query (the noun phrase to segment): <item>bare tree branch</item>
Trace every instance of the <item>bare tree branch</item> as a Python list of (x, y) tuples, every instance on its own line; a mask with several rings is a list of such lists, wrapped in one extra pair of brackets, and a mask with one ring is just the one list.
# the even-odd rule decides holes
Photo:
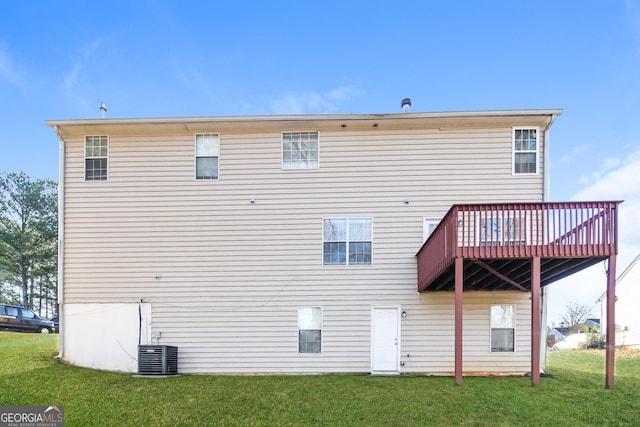
[(562, 314), (561, 319), (562, 323), (566, 325), (566, 327), (574, 329), (578, 325), (582, 324), (589, 318), (593, 315), (593, 309), (586, 305), (575, 302), (571, 302), (566, 305), (564, 314)]

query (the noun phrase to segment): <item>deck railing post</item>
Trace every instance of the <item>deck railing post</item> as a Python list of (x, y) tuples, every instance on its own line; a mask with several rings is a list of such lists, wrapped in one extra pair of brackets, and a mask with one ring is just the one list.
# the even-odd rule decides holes
[(605, 384), (606, 388), (610, 389), (614, 387), (615, 344), (615, 286), (616, 264), (616, 255), (614, 254), (609, 257), (607, 273), (606, 309), (606, 361)]
[(535, 255), (531, 262), (531, 329), (531, 374), (532, 386), (537, 387), (540, 382), (540, 358), (541, 336), (541, 295), (540, 278), (541, 258)]
[(455, 382), (456, 385), (462, 385), (462, 357), (463, 345), (462, 341), (463, 331), (463, 284), (464, 280), (463, 275), (463, 258), (458, 255), (455, 259), (455, 309), (454, 336), (454, 360)]

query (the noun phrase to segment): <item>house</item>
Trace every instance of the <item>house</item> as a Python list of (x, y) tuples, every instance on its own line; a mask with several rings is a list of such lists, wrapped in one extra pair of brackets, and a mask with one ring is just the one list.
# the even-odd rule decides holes
[(549, 129), (561, 110), (513, 110), (499, 111), (380, 114), (63, 120), (47, 121), (60, 141), (60, 269), (61, 359), (77, 365), (135, 373), (138, 344), (165, 344), (179, 347), (180, 373), (415, 373), (454, 374), (459, 385), (464, 375), (533, 373), (534, 386), (544, 368), (545, 317), (544, 286), (616, 254), (617, 202), (547, 203)]
[(600, 331), (600, 319), (594, 318), (589, 318), (584, 321), (584, 325), (587, 329), (586, 333), (587, 332), (594, 333), (599, 333)]
[[(616, 280), (615, 291), (615, 345), (640, 349), (640, 317), (638, 313), (637, 305), (640, 300), (640, 253), (636, 257)], [(606, 294), (603, 294), (596, 302), (600, 304), (601, 312), (606, 312)], [(606, 324), (603, 320), (603, 331)]]

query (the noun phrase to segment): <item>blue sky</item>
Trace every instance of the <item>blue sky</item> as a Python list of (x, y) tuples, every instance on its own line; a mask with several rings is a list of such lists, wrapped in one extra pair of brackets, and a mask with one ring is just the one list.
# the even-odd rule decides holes
[[(108, 103), (108, 117), (144, 117), (326, 113), (399, 113), (401, 98), (412, 97), (414, 111), (564, 108), (551, 130), (551, 200), (626, 200), (621, 209), (619, 274), (640, 250), (640, 220), (635, 213), (640, 201), (640, 0), (576, 1), (351, 1), (294, 2), (118, 1), (103, 2), (3, 2), (0, 17), (0, 171), (24, 171), (34, 178), (58, 178), (58, 140), (44, 123), (46, 119), (98, 118), (100, 100)], [(591, 305), (606, 286), (601, 264), (551, 287), (550, 321), (554, 321), (569, 300)]]

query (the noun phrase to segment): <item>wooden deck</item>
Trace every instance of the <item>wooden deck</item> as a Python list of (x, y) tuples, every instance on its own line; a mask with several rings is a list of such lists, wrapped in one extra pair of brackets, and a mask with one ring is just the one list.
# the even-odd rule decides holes
[(562, 202), (453, 205), (417, 253), (418, 291), (453, 291), (455, 286), (455, 258), (463, 258), (464, 290), (531, 290), (531, 259), (538, 256), (541, 260), (540, 275), (541, 287), (546, 285), (606, 259), (617, 252), (617, 214), (619, 201), (599, 202)]
[(617, 220), (619, 201), (605, 202), (525, 203), (454, 205), (426, 241), (417, 254), (419, 292), (428, 291), (453, 291), (455, 295), (454, 350), (455, 384), (461, 386), (463, 375), (463, 294), (467, 290), (491, 291), (513, 289), (531, 293), (531, 380), (534, 387), (540, 383), (540, 355), (542, 346), (541, 287), (601, 261), (606, 261), (607, 283), (605, 388), (614, 388), (615, 334), (615, 279), (618, 229)]

